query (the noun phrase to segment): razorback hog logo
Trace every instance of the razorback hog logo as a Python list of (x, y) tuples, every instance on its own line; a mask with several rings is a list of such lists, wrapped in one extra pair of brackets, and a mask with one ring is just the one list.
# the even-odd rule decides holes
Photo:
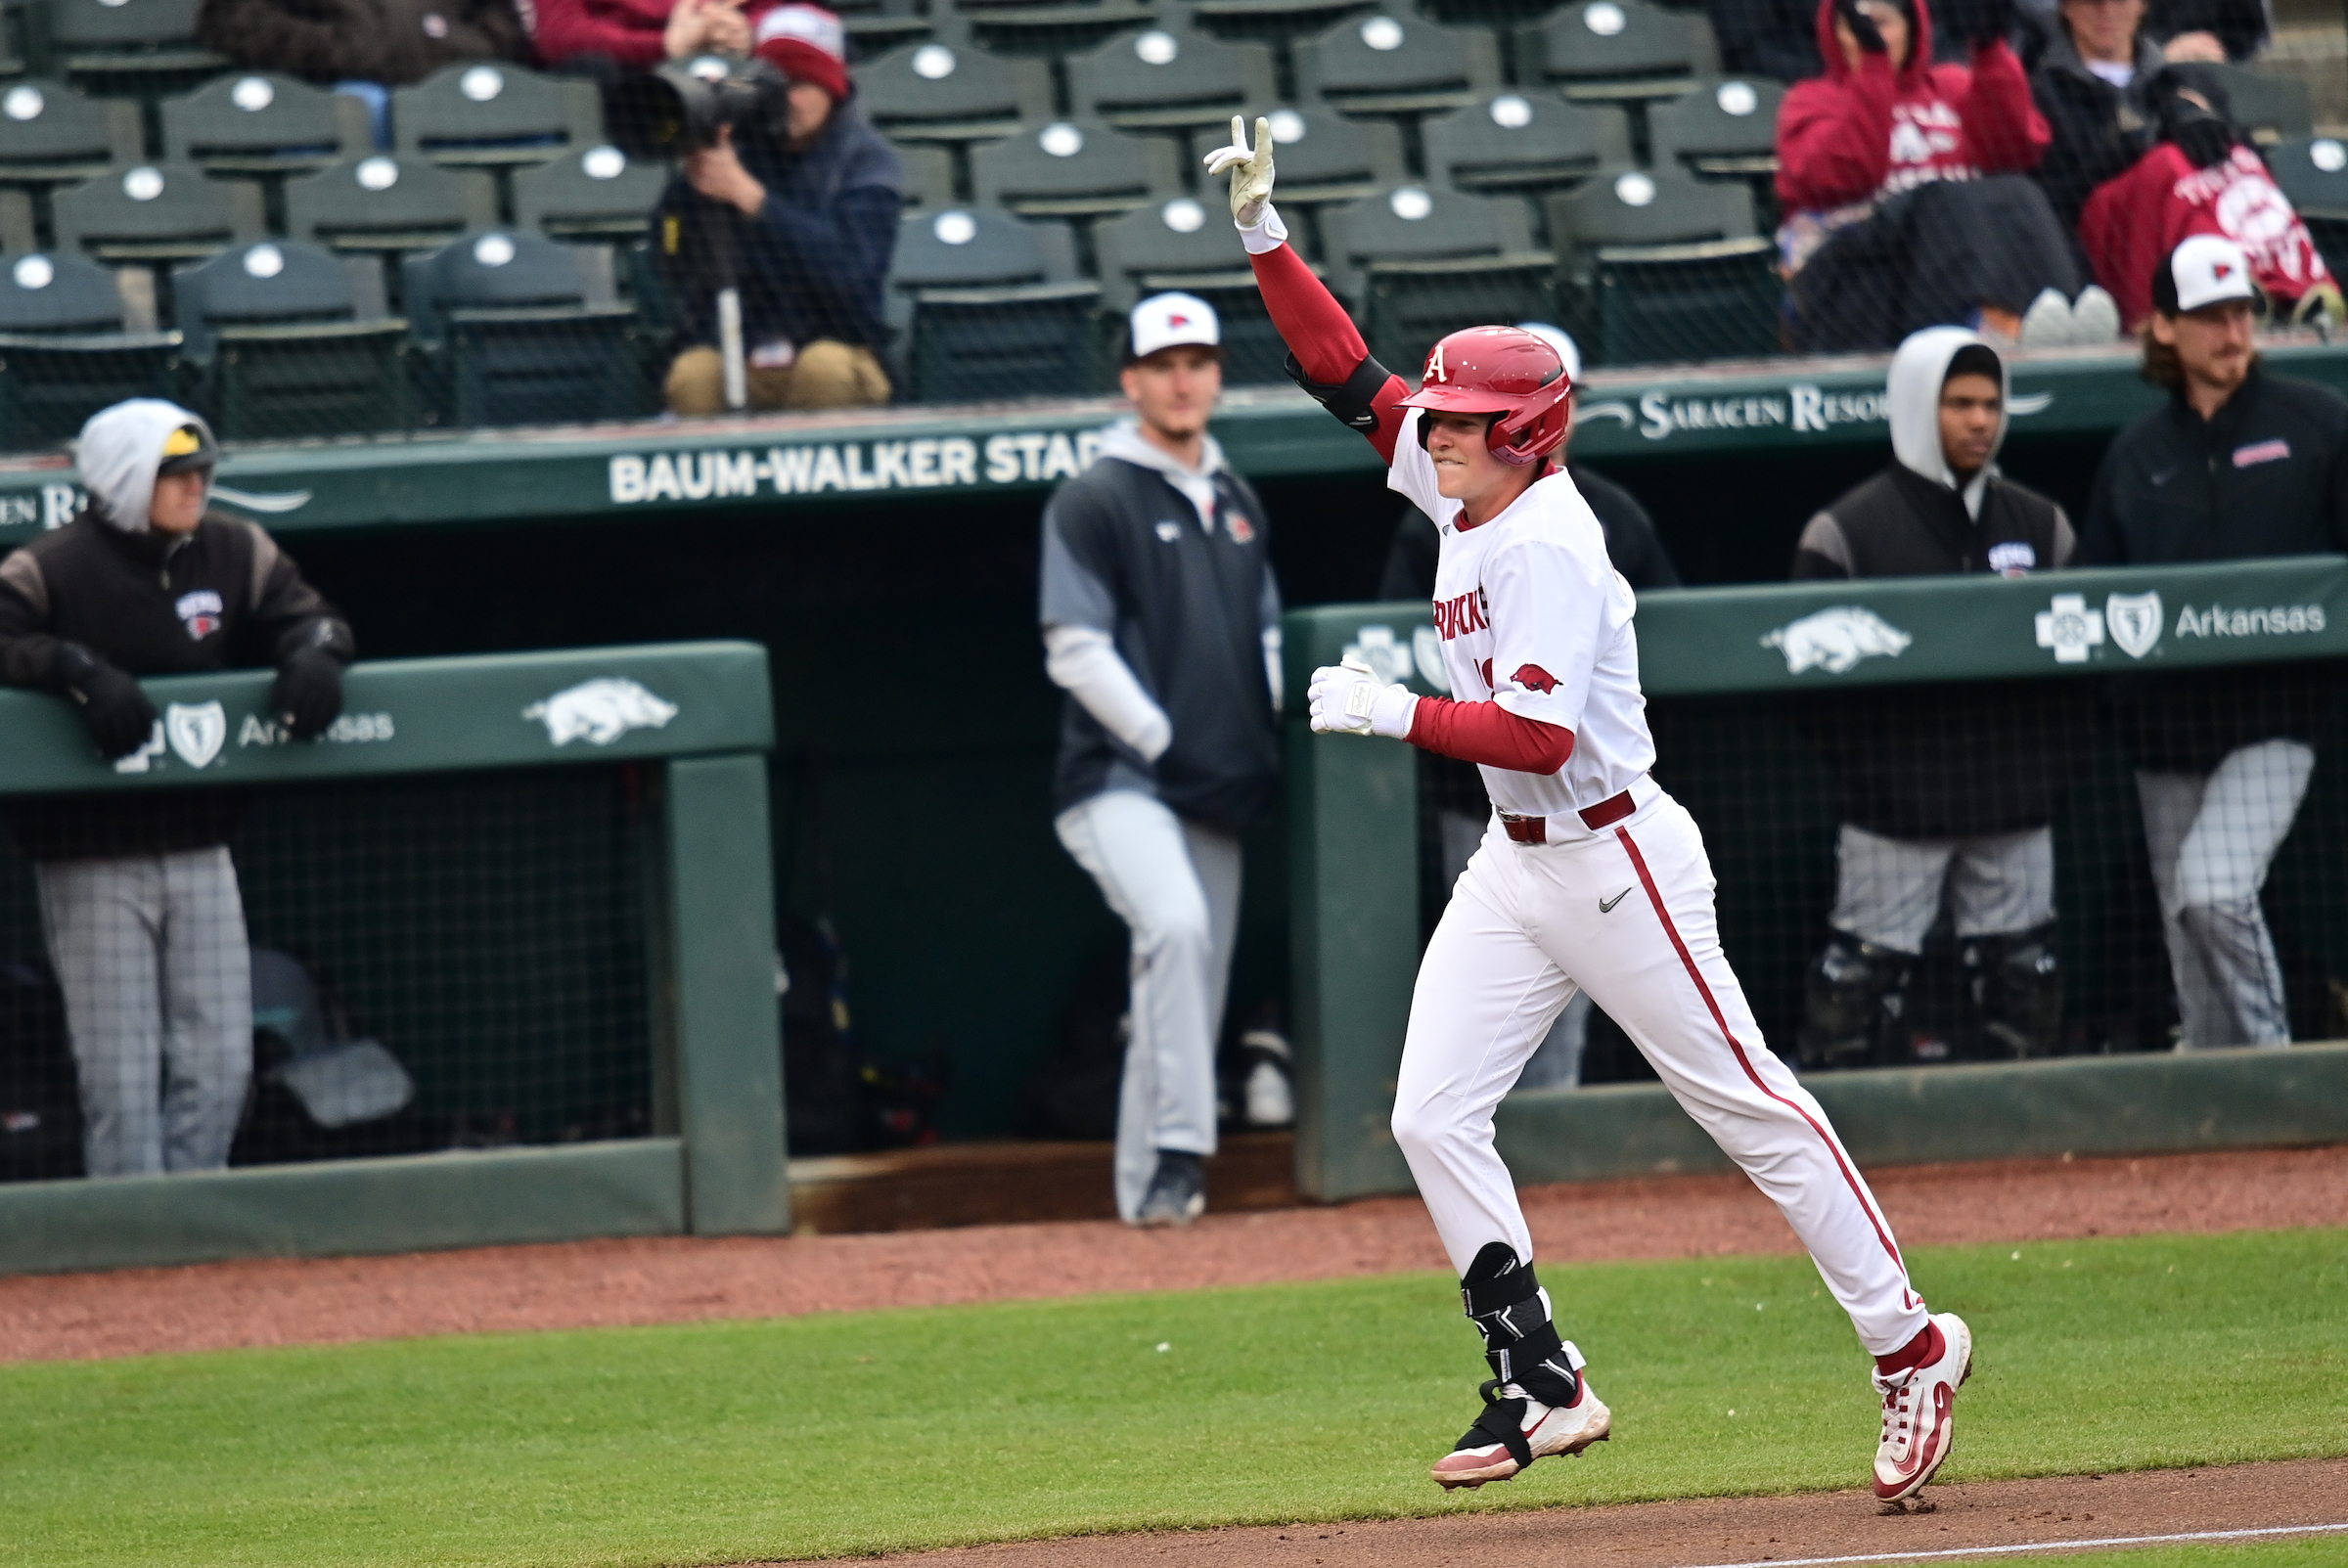
[(1432, 616), (1442, 638), (1448, 641), (1488, 627), (1487, 608), (1481, 588), (1449, 600), (1436, 602), (1432, 605)]
[(632, 679), (607, 677), (584, 682), (522, 710), (522, 718), (544, 722), (551, 742), (559, 747), (580, 738), (597, 746), (608, 745), (636, 728), (662, 728), (679, 712), (677, 706), (662, 699)]
[(1512, 680), (1517, 687), (1547, 694), (1555, 691), (1557, 682), (1546, 670), (1535, 664), (1526, 664), (1513, 673)]
[(1835, 675), (1845, 673), (1870, 656), (1898, 656), (1913, 643), (1913, 636), (1889, 624), (1865, 606), (1843, 605), (1822, 609), (1770, 632), (1760, 640), (1762, 646), (1780, 650), (1785, 658), (1788, 674), (1799, 674), (1814, 667)]

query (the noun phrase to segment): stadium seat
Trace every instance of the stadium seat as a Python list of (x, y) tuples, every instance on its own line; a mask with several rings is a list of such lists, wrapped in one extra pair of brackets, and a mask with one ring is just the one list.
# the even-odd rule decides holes
[(548, 77), (513, 65), (462, 64), (448, 67), (419, 84), (394, 90), (390, 100), (395, 149), (446, 165), (494, 169), (551, 161), (564, 153), (604, 144), (601, 102), (594, 86), (585, 80)]
[(230, 67), (230, 63), (196, 42), (199, 0), (49, 0), (45, 13), (48, 46), (59, 73), (95, 97), (133, 96), (152, 102), (190, 90)]
[(300, 241), (262, 241), (175, 271), (172, 281), (176, 318), (196, 380), (196, 401), (207, 410), (222, 439), (259, 439), (357, 433), (402, 428), (413, 423), (406, 351), (407, 324), (384, 311), (380, 274), (362, 257), (344, 261)]
[(152, 318), (138, 324), (114, 274), (81, 256), (62, 253), (15, 253), (0, 261), (0, 442), (13, 451), (70, 438), (96, 410), (132, 396), (171, 396), (181, 335), (155, 331)]
[(2275, 181), (2303, 218), (2332, 273), (2348, 279), (2348, 144), (2333, 136), (2289, 141), (2266, 150), (2265, 156)]
[(339, 251), (386, 256), (430, 249), (467, 231), (493, 227), (498, 219), (492, 177), (480, 171), (446, 169), (416, 156), (373, 154), (288, 183), (286, 190), (287, 230), (294, 237)]
[(1024, 391), (1048, 389), (1063, 394), (1091, 389), (1099, 381), (1092, 324), (1101, 286), (1077, 278), (1073, 237), (1064, 224), (1025, 223), (984, 207), (905, 214), (891, 272), (892, 314), (908, 335), (900, 382), (917, 402), (996, 400)]
[(2234, 120), (2250, 130), (2257, 144), (2268, 146), (2309, 137), (2315, 128), (2310, 90), (2305, 79), (2266, 74), (2246, 65), (2223, 64), (2197, 67), (2215, 76), (2225, 88)]
[(835, 8), (846, 33), (851, 64), (859, 66), (875, 56), (902, 44), (929, 36), (935, 27), (918, 0), (845, 0)]
[(404, 260), (404, 297), (415, 338), (427, 351), (430, 368), (427, 381), (445, 419), (464, 427), (614, 420), (652, 412), (644, 354), (632, 336), (636, 311), (618, 302), (610, 249), (595, 246), (564, 246), (535, 234), (498, 230), (463, 238), (429, 255)]
[(1237, 40), (1296, 40), (1323, 29), (1341, 17), (1369, 11), (1378, 0), (1198, 0), (1191, 7), (1194, 20), (1217, 36)]
[(1487, 193), (1558, 191), (1587, 178), (1601, 166), (1628, 164), (1631, 160), (1627, 124), (1621, 112), (1605, 107), (1587, 108), (1564, 103), (1549, 94), (1509, 91), (1427, 121), (1421, 127), (1428, 178), (1465, 191)]
[(1717, 48), (1708, 22), (1700, 11), (1667, 11), (1640, 0), (1588, 0), (1557, 12), (1519, 33), (1515, 56), (1519, 80), (1552, 84), (1571, 100), (1628, 102), (1676, 97), (1693, 91), (1698, 79), (1718, 73)]
[(1526, 210), (1520, 202), (1410, 185), (1322, 212), (1321, 220), (1327, 263), (1339, 291), (1363, 301), (1359, 314), (1374, 355), (1398, 370), (1415, 369), (1426, 349), (1445, 333), (1476, 323), (1549, 318), (1554, 312), (1554, 257), (1533, 247)]
[(14, 254), (34, 250), (36, 230), (31, 198), (23, 191), (0, 189), (0, 254)]
[(1286, 348), (1265, 308), (1243, 249), (1229, 223), (1224, 203), (1182, 196), (1098, 224), (1092, 233), (1105, 304), (1112, 314), (1112, 326), (1142, 296), (1176, 289), (1198, 296), (1216, 308), (1221, 323), (1226, 384), (1286, 384)]
[(1319, 98), (1343, 113), (1400, 114), (1451, 109), (1471, 104), (1498, 88), (1501, 78), (1496, 43), (1487, 31), (1445, 28), (1418, 18), (1382, 11), (1361, 18), (1349, 18), (1294, 47), (1294, 67), (1299, 94)]
[(160, 109), (165, 157), (196, 164), (209, 174), (278, 176), (314, 170), (372, 150), (372, 133), (365, 105), (350, 95), (328, 92), (290, 77), (250, 73), (219, 78), (190, 96), (165, 102)]
[(1610, 170), (1573, 192), (1549, 199), (1549, 232), (1559, 258), (1560, 299), (1573, 329), (1597, 364), (1628, 364), (1764, 356), (1777, 352), (1780, 287), (1774, 244), (1756, 233), (1750, 193), (1738, 186), (1703, 183), (1676, 168)]
[(1273, 110), (1268, 117), (1276, 151), (1279, 203), (1284, 207), (1351, 201), (1375, 195), (1405, 182), (1407, 175), (1399, 127), (1383, 120), (1349, 121), (1325, 112), (1304, 112), (1286, 108)]
[[(606, 146), (577, 150), (549, 164), (515, 171), (513, 183), (517, 226), (562, 240), (593, 240), (623, 244), (642, 238), (669, 176), (667, 170), (655, 161), (628, 159), (616, 147)], [(483, 219), (468, 226), (485, 228), (492, 225)]]
[(1113, 39), (1066, 61), (1070, 102), (1076, 111), (1123, 130), (1223, 130), (1234, 113), (1250, 113), (1277, 99), (1275, 64), (1271, 51), (1259, 45), (1226, 43), (1184, 28), (1159, 25)]
[(1076, 217), (1118, 213), (1181, 192), (1173, 146), (1164, 139), (1127, 136), (1094, 122), (1060, 120), (1005, 141), (972, 149), (971, 161), (974, 200), (1022, 216)]
[(1042, 61), (1001, 59), (971, 47), (929, 41), (894, 49), (857, 70), (858, 102), (868, 121), (898, 142), (972, 142), (1016, 135), (1025, 125), (1040, 125), (1053, 117), (1051, 76)]
[(960, 194), (956, 188), (954, 160), (951, 151), (943, 146), (916, 144), (899, 144), (892, 148), (898, 157), (904, 181), (903, 200), (906, 208), (940, 208), (954, 204)]
[(1648, 105), (1647, 112), (1652, 162), (1655, 166), (1684, 168), (1702, 180), (1738, 182), (1752, 192), (1761, 230), (1775, 229), (1777, 210), (1774, 177), (1777, 169), (1776, 125), (1785, 89), (1761, 77), (1701, 80), (1694, 90), (1679, 98)]
[(139, 164), (53, 194), (51, 205), (56, 249), (85, 252), (104, 262), (185, 260), (214, 255), (233, 245), (260, 238), (264, 231), (261, 191), (249, 183), (209, 181), (192, 163)]
[(1090, 50), (1115, 34), (1158, 24), (1160, 17), (1146, 0), (1092, 0), (1088, 3), (992, 5), (965, 0), (966, 26), (971, 41), (991, 52), (1009, 56), (1059, 58)]
[(138, 106), (128, 101), (97, 101), (57, 80), (33, 79), (10, 83), (0, 91), (0, 185), (25, 190), (79, 183), (144, 160)]

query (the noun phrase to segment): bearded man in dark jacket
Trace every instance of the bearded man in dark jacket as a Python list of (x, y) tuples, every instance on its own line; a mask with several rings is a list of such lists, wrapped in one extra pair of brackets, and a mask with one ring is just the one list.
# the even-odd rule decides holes
[[(166, 401), (139, 399), (102, 410), (82, 430), (79, 467), (91, 500), (82, 516), (0, 560), (0, 681), (57, 694), (78, 706), (98, 751), (121, 772), (145, 773), (163, 752), (165, 728), (137, 677), (276, 664), (269, 712), (292, 739), (317, 737), (340, 712), (342, 666), (354, 653), (350, 629), (258, 526), (204, 510), (218, 450), (203, 419)], [(116, 791), (12, 801), (7, 813), (21, 849), (34, 864), (47, 941), (63, 994), (84, 1112), (85, 1171), (96, 1177), (223, 1167), (243, 1107), (252, 1058), (249, 951), (229, 842), (243, 804), (237, 790)]]
[[(2059, 1034), (2062, 993), (2054, 942), (2054, 857), (2051, 829), (2061, 783), (2060, 726), (2031, 682), (1932, 690), (1902, 686), (1887, 694), (1840, 694), (1811, 708), (1806, 727), (1842, 779), (1845, 799), (1830, 939), (1809, 972), (1800, 1048), (1806, 1065), (1829, 1065), (1898, 1048), (1908, 978), (1946, 897), (1985, 1037), (2015, 1056), (2050, 1053)], [(2008, 379), (2002, 359), (1982, 336), (1960, 328), (1934, 328), (1911, 336), (1895, 354), (1886, 390), (1895, 463), (1811, 519), (1798, 544), (1791, 576), (1801, 581), (1989, 571), (2013, 576), (2068, 564), (2076, 537), (2059, 506), (1997, 474), (1993, 460), (2007, 428)]]

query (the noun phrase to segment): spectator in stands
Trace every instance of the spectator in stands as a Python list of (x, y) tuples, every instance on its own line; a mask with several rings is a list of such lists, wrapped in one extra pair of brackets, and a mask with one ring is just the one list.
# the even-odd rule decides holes
[(771, 0), (534, 0), (524, 13), (532, 19), (532, 32), (538, 54), (549, 67), (610, 82), (631, 71), (646, 70), (665, 61), (681, 61), (711, 54), (743, 59), (752, 52), (755, 26), (770, 8)]
[[(2252, 262), (2236, 243), (2196, 234), (2156, 264), (2152, 312), (2143, 332), (2145, 376), (2170, 391), (2169, 401), (2116, 435), (2096, 477), (2082, 537), (2083, 564), (2148, 564), (2294, 556), (2348, 551), (2348, 402), (2325, 387), (2266, 373), (2252, 345), (2257, 295)], [(2237, 665), (2203, 672), (2115, 679), (2112, 699), (2133, 763), (2181, 1018), (2180, 1049), (2286, 1044), (2290, 1038), (2282, 972), (2258, 901), (2269, 867), (2304, 797), (2317, 757), (2309, 740), (2334, 684), (2311, 666)]]
[[(1889, 1044), (1893, 1024), (1909, 1016), (1903, 992), (1945, 900), (1980, 1009), (1977, 1024), (1992, 1048), (2021, 1057), (2054, 1052), (2061, 1023), (2061, 985), (2054, 945), (2053, 819), (2060, 784), (2062, 724), (2028, 682), (1832, 695), (1812, 708), (1805, 725), (1843, 782), (1844, 811), (1829, 940), (1807, 975), (1800, 1050), (1805, 1065), (1846, 1064)], [(2068, 564), (2076, 540), (2061, 507), (1997, 473), (1994, 459), (2006, 433), (2009, 380), (2004, 360), (1983, 336), (1958, 328), (1936, 328), (1912, 336), (1894, 355), (1886, 391), (1894, 463), (1813, 517), (1800, 536), (1790, 576), (1807, 581), (1987, 572), (2014, 577)]]
[(2245, 60), (2259, 52), (2271, 33), (2267, 0), (2153, 0), (2145, 28), (2162, 44), (2165, 58), (2172, 61), (2216, 62)]
[(2094, 191), (2081, 215), (2079, 234), (2098, 277), (2116, 298), (2125, 323), (2139, 327), (2153, 309), (2151, 284), (2162, 262), (2188, 235), (2218, 235), (2239, 244), (2248, 257), (2253, 280), (2277, 313), (2304, 320), (2325, 311), (2336, 321), (2344, 317), (2341, 291), (2294, 206), (2274, 181), (2245, 130), (2231, 120), (2225, 87), (2204, 67), (2169, 66), (2153, 80), (2151, 96), (2159, 139), (2133, 166)]
[(1265, 514), (1251, 487), (1228, 467), (1207, 426), (1222, 385), (1219, 324), (1211, 307), (1191, 295), (1168, 292), (1134, 307), (1122, 384), (1135, 415), (1106, 431), (1098, 463), (1056, 492), (1044, 513), (1040, 610), (1049, 679), (1068, 692), (1054, 790), (1058, 837), (1131, 929), (1131, 1030), (1122, 1082), (1113, 1173), (1118, 1213), (1133, 1225), (1188, 1225), (1205, 1206), (1202, 1158), (1216, 1149), (1215, 1055), (1238, 922), (1242, 832), (1271, 813), (1277, 800), (1280, 593), (1271, 567)]
[[(2146, 0), (2061, 0), (2053, 29), (2031, 78), (2034, 98), (2054, 137), (2035, 174), (2065, 229), (2076, 229), (2082, 207), (2096, 187), (2127, 170), (2153, 143), (2159, 134), (2149, 89), (2170, 57), (2143, 28)], [(2198, 46), (2178, 39), (2186, 59)]]
[(777, 7), (759, 20), (754, 50), (789, 81), (784, 100), (762, 122), (726, 127), (716, 145), (691, 154), (655, 213), (662, 259), (679, 298), (686, 347), (671, 364), (666, 382), (667, 407), (676, 414), (711, 415), (727, 408), (715, 302), (730, 263), (739, 282), (749, 407), (756, 409), (838, 407), (886, 403), (892, 387), (877, 354), (886, 344), (882, 293), (897, 233), (903, 178), (895, 154), (854, 110), (845, 60), (844, 30), (835, 13), (796, 3)]
[[(203, 419), (166, 401), (136, 399), (94, 415), (80, 436), (80, 470), (91, 500), (82, 516), (0, 560), (0, 680), (59, 694), (77, 705), (99, 751), (121, 771), (142, 772), (164, 758), (165, 730), (137, 677), (275, 663), (268, 710), (289, 739), (319, 736), (340, 712), (342, 664), (353, 655), (351, 631), (260, 527), (205, 510), (217, 449)], [(23, 799), (8, 809), (19, 846), (35, 867), (44, 924), (81, 1084), (86, 1172), (96, 1177), (223, 1167), (246, 1100), (252, 1042), (248, 945), (229, 841), (243, 803), (235, 790), (176, 789)], [(217, 749), (228, 722), (215, 706), (180, 732), (183, 710), (173, 709), (172, 750)]]
[(289, 74), (322, 84), (365, 83), (387, 87), (412, 84), (452, 64), (485, 60), (526, 62), (532, 58), (529, 41), (513, 0), (203, 0), (198, 19), (198, 40), (241, 67)]
[(2038, 188), (2020, 174), (2038, 164), (2051, 136), (2007, 38), (2012, 12), (1994, 5), (1973, 25), (1970, 66), (1931, 64), (1931, 16), (1924, 0), (1820, 0), (1816, 24), (1828, 74), (1793, 87), (1780, 110), (1777, 187), (1785, 217), (1780, 236), (1795, 345), (1811, 351), (1888, 348), (1922, 326), (1983, 324), (2034, 343), (2118, 335), (2104, 301), (2080, 325), (2071, 302), (2082, 284), (2068, 239)]

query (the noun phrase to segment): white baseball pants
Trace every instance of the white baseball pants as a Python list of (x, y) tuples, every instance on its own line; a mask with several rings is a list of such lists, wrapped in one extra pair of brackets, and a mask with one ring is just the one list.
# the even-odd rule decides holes
[(2273, 739), (2235, 749), (2209, 775), (2138, 773), (2139, 795), (2183, 1026), (2179, 1049), (2195, 1050), (2239, 1045), (2281, 1046), (2290, 1041), (2283, 975), (2258, 900), (2274, 856), (2295, 818), (2315, 767), (2315, 751), (2300, 740)]
[(1237, 929), (1242, 878), (1242, 847), (1238, 836), (1182, 820), (1152, 796), (1119, 789), (1096, 796), (1061, 813), (1054, 824), (1064, 848), (1097, 882), (1112, 911), (1130, 926), (1131, 1029), (1121, 1085), (1113, 1173), (1119, 1214), (1130, 1222), (1138, 1212), (1162, 1148), (1212, 1155), (1218, 1143), (1214, 1062)]
[(1926, 1326), (1928, 1311), (1910, 1285), (1889, 1226), (1820, 1106), (1768, 1049), (1718, 941), (1709, 863), (1693, 818), (1647, 779), (1633, 789), (1639, 807), (1629, 818), (1597, 832), (1551, 819), (1549, 844), (1517, 845), (1494, 824), (1461, 878), (1423, 957), (1413, 1001), (1392, 1126), (1455, 1270), (1464, 1273), (1484, 1244), (1504, 1240), (1530, 1262), (1533, 1247), (1511, 1176), (1494, 1147), (1493, 1111), (1578, 988), (1625, 1029), (1680, 1103), (1781, 1209), (1873, 1355), (1900, 1350)]

